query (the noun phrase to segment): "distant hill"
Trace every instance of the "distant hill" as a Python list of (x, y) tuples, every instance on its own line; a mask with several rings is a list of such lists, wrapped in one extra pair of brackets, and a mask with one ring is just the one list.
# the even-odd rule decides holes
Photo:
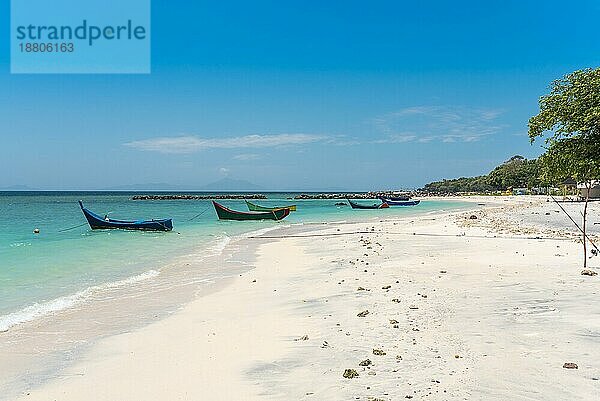
[(0, 186), (0, 191), (36, 191), (36, 189), (34, 188), (29, 187), (25, 185), (13, 185), (15, 186), (1, 187)]
[(264, 188), (245, 180), (232, 179), (227, 177), (201, 187), (200, 188), (201, 191), (212, 191), (216, 192), (223, 191), (257, 191), (264, 190)]
[(162, 183), (149, 183), (145, 184), (135, 184), (116, 186), (102, 189), (108, 191), (175, 191), (184, 190), (185, 188), (178, 186), (170, 184)]

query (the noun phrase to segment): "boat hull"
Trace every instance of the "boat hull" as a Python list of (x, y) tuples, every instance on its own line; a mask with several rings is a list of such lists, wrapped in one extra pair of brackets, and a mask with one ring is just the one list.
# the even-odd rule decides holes
[(397, 201), (392, 200), (385, 198), (381, 198), (382, 202), (386, 203), (390, 206), (415, 206), (419, 204), (421, 200)]
[(389, 206), (387, 203), (383, 202), (381, 204), (369, 205), (365, 205), (357, 203), (354, 202), (348, 199), (348, 202), (352, 208), (353, 209), (378, 209), (389, 208)]
[(84, 207), (81, 201), (79, 203), (82, 211), (89, 225), (92, 230), (109, 229), (139, 230), (144, 231), (171, 231), (173, 228), (172, 219), (143, 220), (137, 221), (128, 221), (112, 219), (105, 220), (100, 216), (92, 212)]
[(213, 205), (219, 219), (222, 220), (235, 220), (239, 221), (254, 220), (281, 220), (290, 214), (290, 209), (286, 208), (277, 209), (269, 211), (263, 211), (242, 212), (233, 210), (213, 201)]
[(254, 204), (250, 202), (246, 201), (245, 201), (249, 211), (254, 211), (269, 212), (275, 210), (287, 208), (291, 211), (296, 211), (298, 206), (294, 205), (278, 207), (266, 207)]

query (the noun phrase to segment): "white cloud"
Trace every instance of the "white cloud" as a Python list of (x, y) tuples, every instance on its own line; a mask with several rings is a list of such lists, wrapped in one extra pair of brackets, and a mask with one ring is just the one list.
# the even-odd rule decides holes
[(376, 127), (385, 137), (373, 142), (378, 143), (401, 143), (410, 142), (425, 143), (436, 141), (447, 143), (460, 142), (473, 142), (478, 141), (487, 136), (497, 133), (504, 127), (496, 121), (502, 113), (502, 110), (459, 107), (435, 106), (418, 106), (407, 108), (381, 116), (373, 120)]
[(290, 145), (297, 145), (317, 142), (326, 139), (326, 137), (317, 135), (305, 134), (287, 134), (265, 135), (252, 134), (252, 135), (224, 138), (205, 138), (192, 135), (186, 135), (175, 137), (161, 137), (135, 141), (125, 143), (125, 146), (131, 147), (143, 151), (151, 151), (163, 153), (192, 153), (208, 149), (260, 148)]
[(233, 156), (234, 161), (235, 160), (244, 161), (249, 161), (258, 160), (262, 157), (258, 154), (250, 153), (246, 153), (244, 154), (240, 154)]

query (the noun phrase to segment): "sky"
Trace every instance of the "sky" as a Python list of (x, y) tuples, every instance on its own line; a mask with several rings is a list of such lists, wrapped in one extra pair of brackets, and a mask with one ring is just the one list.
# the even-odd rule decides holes
[(538, 100), (551, 81), (577, 69), (600, 66), (600, 44), (597, 33), (600, 5), (597, 1), (439, 1), (417, 2), (383, 1), (152, 1), (151, 74), (10, 74), (10, 3), (0, 2), (0, 188), (18, 185), (51, 190), (92, 190), (137, 184), (164, 183), (192, 190), (225, 177), (246, 180), (269, 190), (371, 190), (419, 187), (432, 180), (484, 174), (515, 154), (536, 158), (541, 152), (539, 144), (530, 145), (527, 135), (527, 120), (538, 112)]

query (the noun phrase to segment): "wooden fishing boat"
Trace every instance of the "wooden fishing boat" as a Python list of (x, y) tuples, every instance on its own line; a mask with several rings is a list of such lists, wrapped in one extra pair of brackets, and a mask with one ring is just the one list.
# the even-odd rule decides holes
[(391, 197), (384, 197), (386, 198), (380, 197), (380, 199), (386, 199), (392, 201), (406, 201), (410, 200), (410, 196), (406, 195), (399, 195), (401, 196)]
[(168, 219), (128, 221), (112, 219), (107, 216), (104, 218), (92, 212), (84, 207), (82, 201), (79, 202), (80, 207), (92, 230), (101, 229), (117, 229), (136, 230), (159, 231), (170, 231), (173, 229), (172, 220)]
[(389, 206), (387, 203), (383, 202), (380, 204), (366, 205), (357, 203), (352, 201), (348, 199), (348, 202), (352, 208), (353, 209), (376, 209), (389, 208)]
[(390, 206), (415, 206), (419, 204), (421, 200), (419, 200), (397, 201), (386, 198), (380, 198), (381, 201), (388, 204)]
[(217, 215), (220, 220), (281, 220), (290, 214), (290, 208), (284, 208), (261, 212), (262, 211), (241, 212), (230, 209), (214, 201), (213, 202)]
[(276, 210), (286, 208), (290, 210), (291, 211), (296, 211), (297, 209), (296, 205), (283, 206), (279, 207), (266, 207), (254, 204), (246, 200), (245, 201), (249, 211), (260, 211), (264, 212)]

